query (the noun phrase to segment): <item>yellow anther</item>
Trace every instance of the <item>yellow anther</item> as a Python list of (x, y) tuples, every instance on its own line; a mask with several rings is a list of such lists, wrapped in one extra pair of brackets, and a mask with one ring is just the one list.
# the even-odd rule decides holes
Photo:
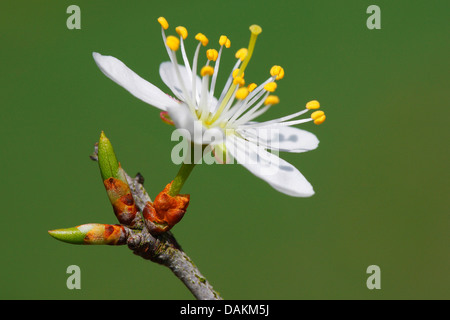
[(252, 83), (248, 85), (248, 89), (250, 93), (251, 92), (258, 86), (254, 83)]
[(279, 80), (283, 78), (284, 76), (284, 69), (280, 66), (276, 65), (272, 67), (270, 71), (271, 76), (276, 76), (276, 80)]
[(269, 92), (274, 92), (276, 90), (277, 86), (278, 85), (274, 82), (269, 82), (271, 83), (267, 83), (264, 87), (265, 90)]
[(252, 34), (257, 35), (258, 35), (262, 32), (262, 28), (258, 25), (253, 25), (249, 27), (250, 30)]
[(203, 46), (206, 46), (209, 42), (208, 38), (203, 34), (202, 33), (198, 33), (195, 37), (195, 39), (201, 42)]
[(311, 118), (315, 121), (313, 122), (318, 125), (324, 122), (326, 118), (326, 117), (323, 111), (316, 111), (311, 114)]
[(218, 53), (217, 50), (213, 49), (210, 49), (206, 51), (206, 55), (208, 60), (215, 61), (216, 61), (218, 57)]
[(245, 81), (243, 77), (237, 76), (239, 77), (235, 77), (233, 80), (233, 84), (236, 85), (243, 86), (245, 85)]
[(321, 116), (316, 118), (315, 120), (314, 118), (314, 123), (317, 125), (319, 125), (323, 123), (326, 119), (326, 117), (324, 114), (322, 115)]
[(173, 36), (168, 36), (166, 40), (166, 43), (169, 48), (174, 51), (177, 51), (179, 49), (180, 41), (177, 37)]
[(225, 47), (228, 48), (230, 48), (231, 44), (231, 42), (228, 38), (225, 44)]
[[(232, 74), (232, 77), (235, 78), (239, 72), (241, 70), (238, 68), (234, 70)], [(242, 73), (240, 77), (244, 77), (244, 73)]]
[(220, 46), (221, 46), (225, 45), (228, 39), (225, 35), (221, 35), (223, 36), (220, 36), (219, 41)]
[(214, 68), (211, 66), (205, 66), (201, 69), (200, 73), (202, 77), (206, 75), (210, 75), (209, 76), (213, 75), (214, 71)]
[(177, 26), (175, 30), (176, 30), (177, 34), (183, 38), (184, 39), (186, 39), (188, 35), (187, 29), (186, 28), (182, 26)]
[(249, 92), (248, 88), (246, 87), (241, 87), (243, 88), (239, 88), (236, 93), (236, 99), (242, 100), (244, 99), (248, 96)]
[(319, 118), (315, 120), (314, 121), (315, 124), (318, 125), (322, 124), (326, 119), (326, 116), (324, 115)]
[(316, 111), (311, 114), (311, 118), (315, 120), (324, 115), (324, 112), (322, 111)]
[(241, 60), (242, 61), (246, 58), (248, 51), (248, 49), (246, 48), (242, 48), (240, 49), (236, 52), (235, 57)]
[(167, 21), (164, 17), (159, 17), (157, 20), (160, 24), (164, 30), (167, 30), (169, 26), (168, 22)]
[(316, 100), (311, 100), (313, 101), (309, 101), (306, 105), (306, 108), (311, 110), (314, 109), (319, 109), (320, 107), (320, 103)]
[(273, 95), (269, 95), (265, 100), (264, 103), (266, 105), (272, 105), (277, 104), (279, 103), (279, 99), (278, 96)]

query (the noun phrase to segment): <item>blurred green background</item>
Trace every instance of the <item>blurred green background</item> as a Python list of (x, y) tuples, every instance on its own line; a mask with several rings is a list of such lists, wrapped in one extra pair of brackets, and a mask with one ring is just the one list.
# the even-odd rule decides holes
[[(263, 28), (245, 78), (250, 82), (264, 81), (272, 64), (282, 65), (287, 73), (277, 91), (282, 101), (261, 119), (273, 118), (296, 112), (310, 99), (319, 99), (328, 119), (321, 127), (309, 123), (300, 127), (314, 132), (322, 142), (317, 150), (302, 154), (282, 154), (283, 158), (295, 165), (314, 186), (316, 193), (311, 199), (292, 198), (279, 193), (240, 166), (204, 165), (196, 168), (182, 191), (192, 195), (189, 210), (182, 222), (173, 229), (175, 236), (213, 286), (226, 299), (450, 299), (449, 216), (449, 48), (448, 1), (90, 1), (69, 1), (3, 1), (0, 13), (1, 107), (0, 122), (2, 219), (0, 294), (1, 299), (193, 299), (192, 295), (168, 269), (134, 256), (127, 247), (77, 246), (56, 241), (47, 234), (47, 230), (93, 222), (116, 223), (96, 166), (88, 157), (102, 129), (111, 140), (120, 161), (130, 174), (143, 173), (147, 189), (153, 197), (175, 176), (178, 168), (170, 162), (172, 128), (161, 122), (158, 111), (139, 100), (103, 76), (90, 55), (94, 51), (117, 57), (147, 80), (166, 90), (158, 75), (159, 64), (167, 59), (157, 18), (165, 15), (172, 28), (183, 24), (190, 31), (186, 49), (193, 56), (195, 32), (204, 32), (214, 44), (222, 33), (231, 38), (232, 48), (222, 58), (220, 84), (224, 83), (225, 72), (234, 62), (234, 51), (248, 44), (248, 26), (257, 23)], [(81, 268), (81, 290), (66, 289), (66, 268), (73, 263)], [(68, 30), (66, 8), (73, 3), (81, 7), (81, 30)], [(381, 30), (368, 30), (366, 7), (376, 3), (381, 9)], [(381, 290), (366, 289), (367, 267), (374, 264), (381, 268)]]

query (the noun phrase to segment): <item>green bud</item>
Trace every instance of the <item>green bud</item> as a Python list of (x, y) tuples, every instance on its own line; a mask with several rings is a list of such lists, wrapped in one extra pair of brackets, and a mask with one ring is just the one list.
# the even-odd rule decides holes
[(104, 180), (112, 177), (118, 179), (122, 179), (122, 173), (119, 173), (120, 164), (117, 159), (112, 146), (109, 140), (105, 135), (102, 130), (100, 137), (98, 145), (98, 161), (102, 178)]
[(47, 232), (54, 238), (61, 241), (73, 244), (84, 244), (84, 239), (86, 235), (86, 232), (84, 232), (80, 231), (77, 227), (73, 227), (71, 228), (61, 229), (51, 230)]

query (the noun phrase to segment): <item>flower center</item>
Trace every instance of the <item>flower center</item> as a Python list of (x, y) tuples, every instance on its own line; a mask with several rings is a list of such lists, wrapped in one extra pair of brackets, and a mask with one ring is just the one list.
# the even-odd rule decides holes
[[(254, 126), (250, 121), (264, 113), (272, 106), (279, 103), (279, 98), (272, 94), (277, 88), (276, 80), (281, 80), (284, 76), (284, 69), (276, 65), (270, 69), (270, 77), (259, 86), (253, 83), (246, 86), (244, 77), (246, 68), (253, 54), (257, 38), (262, 31), (261, 26), (253, 25), (249, 28), (251, 33), (248, 46), (237, 51), (235, 55), (237, 60), (218, 99), (214, 99), (214, 94), (223, 48), (229, 48), (231, 43), (227, 36), (222, 35), (219, 40), (220, 49), (207, 49), (206, 54), (207, 62), (200, 70), (201, 82), (198, 81), (197, 72), (199, 53), (202, 46), (207, 46), (209, 42), (208, 38), (202, 33), (198, 33), (195, 37), (199, 42), (196, 48), (192, 62), (192, 67), (188, 59), (183, 42), (188, 36), (187, 28), (179, 26), (175, 29), (180, 37), (170, 36), (166, 37), (165, 32), (169, 26), (165, 18), (161, 17), (157, 20), (161, 25), (164, 44), (173, 65), (174, 75), (180, 85), (181, 93), (174, 92), (178, 99), (186, 104), (195, 118), (201, 121), (206, 128), (217, 127), (234, 132), (240, 126)], [(308, 103), (305, 110), (283, 118), (277, 119), (277, 124), (290, 125), (303, 122), (312, 121), (318, 125), (325, 120), (325, 114), (321, 111), (312, 112), (311, 118), (291, 121), (287, 121), (310, 110), (319, 108), (318, 102), (314, 100)], [(181, 50), (185, 71), (178, 65), (176, 52)], [(274, 124), (274, 120), (264, 124)]]

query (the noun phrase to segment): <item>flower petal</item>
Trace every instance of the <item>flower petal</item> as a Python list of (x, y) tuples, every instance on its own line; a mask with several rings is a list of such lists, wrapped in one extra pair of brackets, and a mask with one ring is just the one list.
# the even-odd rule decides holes
[(202, 125), (202, 122), (194, 117), (190, 111), (188, 106), (184, 104), (181, 104), (177, 106), (169, 106), (167, 109), (169, 115), (174, 123), (175, 128), (187, 130), (184, 132), (180, 132), (184, 137), (196, 144), (203, 145), (222, 143), (224, 135), (223, 130), (218, 128), (214, 128), (208, 129)]
[[(160, 68), (160, 75), (162, 80), (173, 93), (181, 100), (186, 101), (186, 98), (183, 92), (179, 79), (175, 70), (174, 64), (168, 61), (161, 63)], [(177, 65), (180, 72), (180, 75), (185, 86), (186, 91), (190, 99), (192, 96), (192, 73), (188, 72), (184, 65)], [(202, 87), (202, 81), (200, 77), (196, 75), (196, 99), (195, 103), (197, 106), (200, 102), (200, 94)], [(210, 105), (210, 111), (214, 110), (217, 106), (217, 100), (213, 95), (212, 97), (208, 97), (208, 99), (211, 98)], [(209, 90), (207, 94), (209, 95)]]
[(114, 57), (110, 56), (105, 56), (98, 53), (94, 52), (93, 57), (97, 65), (105, 75), (128, 91), (134, 96), (147, 103), (160, 109), (165, 111), (168, 106), (173, 105), (177, 105), (180, 103), (168, 95), (152, 84), (142, 78), (130, 69), (122, 62)]
[(181, 104), (178, 106), (171, 106), (167, 108), (167, 112), (174, 123), (175, 127), (179, 129), (186, 129), (189, 133), (187, 137), (191, 141), (190, 136), (194, 134), (194, 127), (195, 119), (186, 104)]
[(277, 126), (273, 127), (258, 127), (246, 129), (239, 129), (236, 131), (245, 138), (258, 144), (268, 149), (288, 152), (299, 153), (313, 150), (318, 147), (319, 141), (315, 135), (305, 130), (287, 126)]
[(244, 140), (235, 136), (228, 136), (226, 142), (227, 149), (237, 162), (244, 166), (252, 173), (265, 181), (278, 191), (293, 197), (308, 197), (313, 195), (314, 191), (312, 186), (306, 179), (295, 167), (276, 155), (268, 152), (255, 144)]
[[(174, 94), (176, 96), (181, 100), (186, 101), (186, 98), (183, 92), (181, 84), (178, 77), (173, 63), (168, 61), (161, 63), (159, 71), (161, 79)], [(190, 99), (192, 96), (192, 74), (188, 72), (186, 68), (181, 65), (177, 65), (180, 72), (180, 75), (188, 94)], [(201, 80), (198, 75), (196, 78), (196, 86), (197, 96), (196, 94), (197, 104), (200, 100)]]

